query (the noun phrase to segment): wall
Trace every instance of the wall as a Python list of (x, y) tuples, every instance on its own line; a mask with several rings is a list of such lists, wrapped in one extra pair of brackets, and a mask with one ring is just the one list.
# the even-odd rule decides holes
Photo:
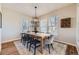
[(0, 52), (1, 50), (1, 28), (0, 30)]
[[(63, 42), (69, 44), (75, 45), (76, 43), (75, 39), (76, 39), (75, 31), (76, 25), (76, 5), (74, 4), (70, 4), (72, 5), (66, 6), (64, 7), (51, 12), (45, 15), (41, 16), (41, 17), (46, 19), (46, 20), (51, 16), (58, 16), (59, 17), (58, 21), (58, 25), (57, 23), (58, 26), (57, 25), (58, 32), (58, 38), (54, 40), (61, 42)], [(60, 25), (60, 19), (65, 18), (67, 17), (71, 17), (71, 28), (61, 28)]]
[(21, 22), (23, 19), (30, 20), (30, 17), (15, 11), (10, 9), (4, 8), (2, 8), (2, 43), (15, 40), (20, 38), (20, 34), (22, 31), (21, 23), (22, 24)]
[[(0, 27), (0, 52), (1, 50), (1, 32), (2, 30), (0, 25)], [(1, 3), (0, 5), (0, 13), (1, 11)], [(1, 19), (0, 18), (0, 20), (1, 20)], [(1, 23), (1, 22), (0, 21), (0, 23)]]
[(77, 4), (77, 10), (76, 14), (77, 12), (77, 16), (76, 27), (76, 39), (78, 51), (78, 55), (79, 53), (79, 4)]

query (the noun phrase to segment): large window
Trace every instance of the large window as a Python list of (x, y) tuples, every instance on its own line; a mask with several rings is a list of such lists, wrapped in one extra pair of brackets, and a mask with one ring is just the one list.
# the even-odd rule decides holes
[(46, 19), (41, 19), (40, 22), (40, 32), (48, 33), (47, 32), (47, 23)]
[(21, 22), (22, 26), (21, 24), (22, 28), (21, 26), (22, 29), (22, 32), (27, 32), (29, 29), (29, 20), (24, 18), (23, 18)]
[(48, 20), (44, 19), (40, 19), (40, 32), (48, 33), (53, 34), (57, 34), (57, 30), (56, 26), (57, 26), (58, 17), (56, 16), (51, 16), (51, 18), (50, 16)]
[(58, 18), (56, 17), (58, 16), (51, 16), (53, 17), (49, 17), (48, 22), (48, 33), (55, 34), (57, 34), (57, 28), (56, 27)]

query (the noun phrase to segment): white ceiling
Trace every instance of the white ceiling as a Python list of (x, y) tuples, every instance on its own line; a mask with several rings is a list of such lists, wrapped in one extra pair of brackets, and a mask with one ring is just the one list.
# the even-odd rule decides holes
[(37, 16), (40, 16), (55, 10), (59, 8), (61, 8), (70, 4), (71, 3), (4, 3), (6, 4), (2, 4), (2, 6), (16, 11), (26, 14), (26, 15), (34, 17), (35, 15), (35, 11), (34, 6), (38, 6), (37, 11)]

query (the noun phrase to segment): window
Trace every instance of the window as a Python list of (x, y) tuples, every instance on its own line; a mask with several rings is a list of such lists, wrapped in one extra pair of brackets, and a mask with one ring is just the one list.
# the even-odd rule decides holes
[(48, 33), (47, 32), (47, 23), (46, 19), (41, 19), (40, 22), (40, 32)]
[(48, 33), (53, 34), (57, 34), (57, 28), (56, 30), (57, 20), (58, 20), (56, 16), (53, 16), (49, 18), (48, 23)]
[(25, 18), (23, 18), (22, 21), (21, 25), (22, 23), (22, 32), (27, 32), (29, 29), (29, 20)]

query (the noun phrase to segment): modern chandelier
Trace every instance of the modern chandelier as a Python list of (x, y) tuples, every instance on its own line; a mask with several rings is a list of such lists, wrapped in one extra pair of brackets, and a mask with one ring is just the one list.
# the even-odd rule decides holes
[(39, 18), (37, 16), (37, 6), (33, 7), (35, 8), (35, 17), (33, 17), (34, 21), (38, 21)]
[(37, 6), (34, 7), (35, 11), (35, 16), (33, 18), (32, 25), (34, 28), (34, 30), (33, 30), (36, 34), (38, 32), (39, 22), (39, 18), (37, 16)]

